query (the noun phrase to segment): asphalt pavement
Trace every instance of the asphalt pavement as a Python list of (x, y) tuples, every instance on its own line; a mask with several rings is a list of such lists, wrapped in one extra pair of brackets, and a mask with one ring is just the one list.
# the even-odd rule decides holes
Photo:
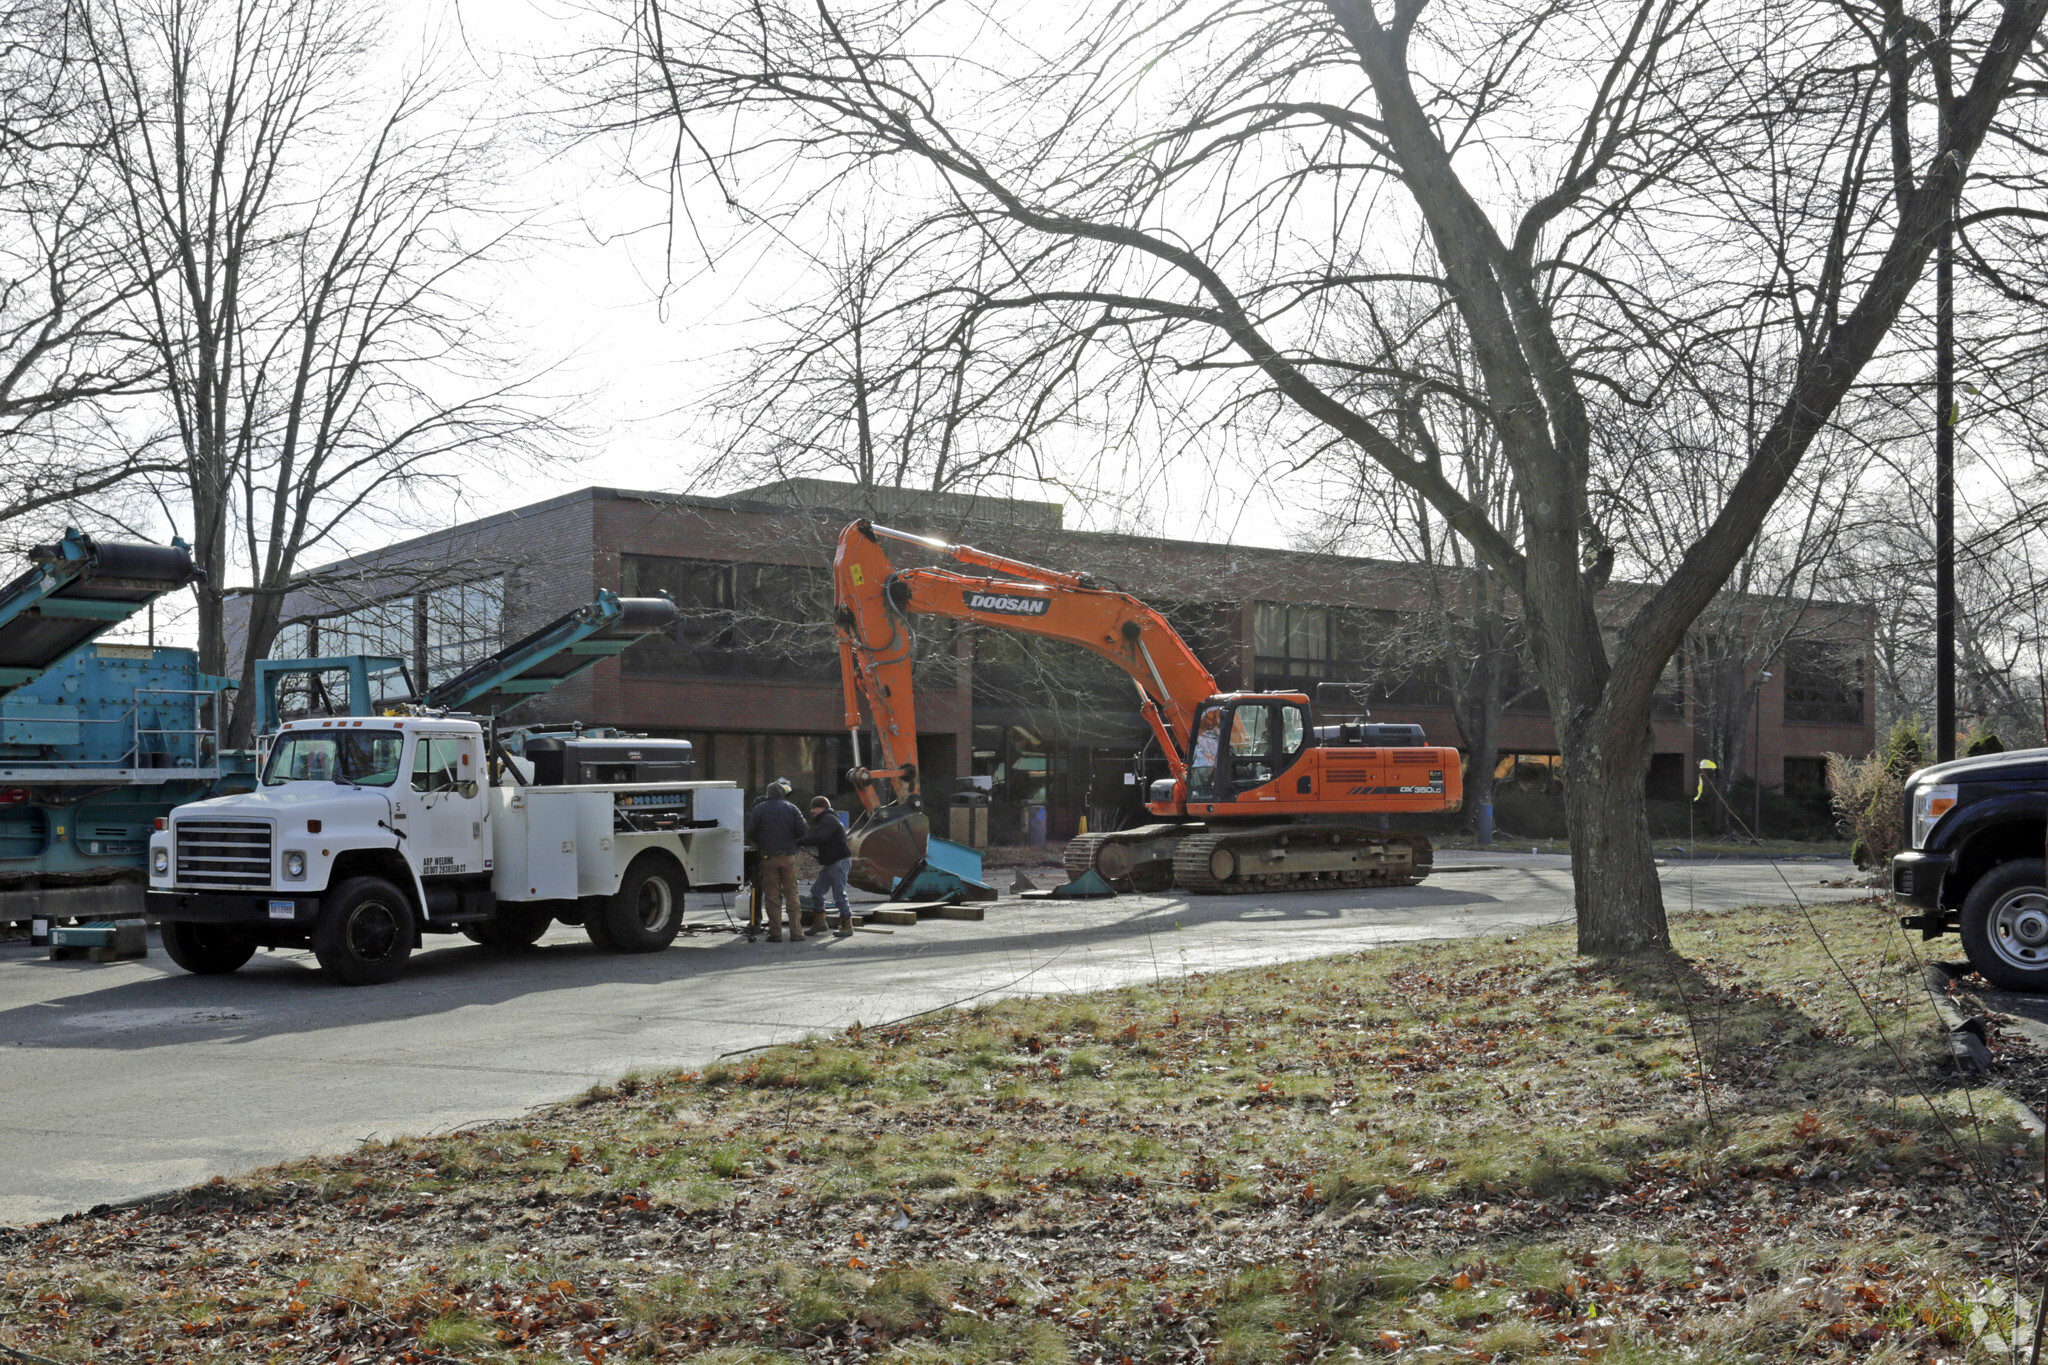
[[(200, 979), (177, 971), (154, 943), (148, 959), (108, 964), (53, 962), (23, 942), (0, 945), (0, 1225), (32, 1222), (313, 1153), (344, 1151), (363, 1139), (443, 1131), (519, 1114), (636, 1069), (699, 1067), (729, 1052), (981, 999), (1081, 991), (1410, 941), (1513, 932), (1571, 917), (1570, 871), (1562, 855), (1445, 854), (1427, 883), (1409, 888), (1250, 897), (1127, 896), (1095, 902), (999, 901), (981, 922), (938, 921), (797, 944), (747, 943), (728, 931), (720, 897), (690, 897), (690, 922), (704, 927), (661, 954), (632, 957), (597, 953), (579, 930), (556, 927), (533, 952), (498, 957), (461, 939), (432, 939), (397, 983), (357, 990), (328, 984), (305, 951), (264, 952), (236, 975)], [(1846, 864), (1713, 862), (1664, 868), (1667, 906), (1715, 909), (1765, 901), (1840, 899), (1865, 893), (1819, 883), (1842, 878)]]

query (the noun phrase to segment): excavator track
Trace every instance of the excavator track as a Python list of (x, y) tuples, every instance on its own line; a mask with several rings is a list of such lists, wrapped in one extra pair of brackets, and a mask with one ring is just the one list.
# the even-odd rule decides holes
[(1071, 881), (1091, 869), (1120, 892), (1153, 892), (1169, 890), (1173, 886), (1172, 856), (1179, 840), (1194, 826), (1155, 824), (1113, 832), (1078, 835), (1068, 842), (1063, 865)]
[(1077, 835), (1068, 841), (1063, 856), (1063, 866), (1069, 881), (1075, 880), (1085, 873), (1095, 869), (1096, 852), (1109, 836), (1099, 833)]
[(1175, 849), (1172, 866), (1175, 886), (1197, 895), (1411, 885), (1427, 876), (1433, 864), (1433, 847), (1424, 835), (1331, 824), (1269, 825), (1233, 830), (1210, 829), (1184, 837)]

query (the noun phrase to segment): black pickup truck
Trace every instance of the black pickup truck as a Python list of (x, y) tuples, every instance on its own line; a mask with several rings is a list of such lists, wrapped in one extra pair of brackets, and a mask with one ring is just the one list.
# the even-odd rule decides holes
[(1903, 796), (1907, 847), (1891, 863), (1892, 887), (1898, 901), (1919, 911), (1900, 921), (1930, 939), (1955, 931), (1975, 971), (1997, 987), (2048, 992), (2048, 871), (2044, 871), (2044, 838), (2048, 838), (2048, 749), (2031, 749), (1963, 759), (1920, 769), (1909, 776)]

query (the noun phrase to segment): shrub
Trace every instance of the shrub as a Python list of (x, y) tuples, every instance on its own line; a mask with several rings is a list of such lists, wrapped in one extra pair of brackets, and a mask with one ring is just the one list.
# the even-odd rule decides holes
[(1876, 753), (1860, 760), (1832, 753), (1827, 756), (1827, 782), (1834, 807), (1852, 841), (1851, 858), (1859, 868), (1884, 867), (1904, 846), (1903, 786), (1906, 778), (1927, 761), (1928, 737), (1921, 721), (1915, 717), (1895, 723)]
[(1984, 731), (1973, 731), (1966, 739), (1962, 752), (1962, 757), (1976, 757), (1996, 754), (2005, 752), (2007, 748), (1994, 732)]

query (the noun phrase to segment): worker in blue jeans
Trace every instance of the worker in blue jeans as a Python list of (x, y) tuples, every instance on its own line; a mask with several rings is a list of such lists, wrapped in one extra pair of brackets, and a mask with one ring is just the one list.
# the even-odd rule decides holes
[(798, 840), (799, 844), (810, 849), (821, 866), (811, 891), (811, 904), (821, 916), (826, 912), (825, 897), (828, 892), (834, 897), (839, 917), (836, 937), (847, 937), (853, 932), (847, 882), (851, 861), (851, 851), (845, 829), (828, 797), (819, 794), (810, 805), (811, 826), (808, 833)]

